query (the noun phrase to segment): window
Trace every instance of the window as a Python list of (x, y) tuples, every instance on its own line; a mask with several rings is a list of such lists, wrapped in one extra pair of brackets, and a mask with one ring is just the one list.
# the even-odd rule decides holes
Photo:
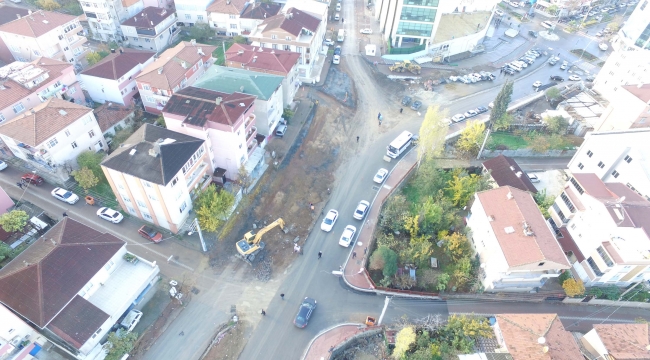
[(187, 20), (191, 20), (191, 15), (189, 14), (185, 14), (185, 19)]
[(146, 187), (147, 187), (151, 188), (152, 186), (150, 185), (152, 184), (146, 181), (142, 180), (142, 184)]
[(153, 97), (149, 96), (145, 96), (145, 100), (150, 103), (155, 103), (155, 101)]
[(25, 110), (25, 109), (22, 103), (19, 103), (15, 105), (14, 104), (13, 109), (14, 113), (18, 114), (19, 113)]
[(94, 339), (94, 337), (95, 339), (98, 334), (99, 336), (99, 334), (102, 330), (102, 328), (100, 328), (90, 337)]
[(629, 163), (633, 160), (632, 159), (629, 155), (626, 155), (624, 159), (624, 162), (625, 160), (628, 164)]
[(57, 145), (58, 143), (57, 139), (56, 138), (52, 138), (47, 144), (48, 148), (51, 148)]
[(77, 148), (78, 146), (76, 142), (72, 142), (71, 145), (73, 149)]
[(236, 15), (230, 14), (229, 17), (231, 19), (236, 19)]
[(66, 136), (70, 136), (71, 134), (69, 130), (65, 130), (65, 132), (64, 132)]
[(128, 203), (132, 203), (131, 202), (130, 198), (126, 197), (127, 196), (122, 195), (123, 200)]
[(92, 119), (91, 116), (86, 116), (83, 121), (83, 125), (86, 125), (90, 123), (91, 121), (92, 123)]
[(203, 15), (197, 15), (197, 21), (203, 21)]
[(616, 178), (621, 174), (619, 173), (615, 170), (610, 174)]
[(70, 87), (68, 90), (68, 94), (71, 95), (76, 93), (76, 88), (74, 87)]
[(109, 270), (113, 267), (114, 263), (112, 260), (108, 260), (110, 261), (104, 266), (104, 269), (107, 271), (111, 271)]
[(573, 213), (575, 212), (575, 208), (574, 206), (564, 191), (561, 194), (561, 198), (571, 213)]
[(150, 85), (147, 84), (143, 84), (143, 89), (148, 91), (152, 90), (151, 89)]
[(136, 200), (136, 202), (140, 208), (141, 207), (145, 208), (147, 207), (145, 203), (139, 200)]
[(80, 296), (85, 296), (88, 292), (88, 291), (92, 289), (93, 285), (94, 286), (92, 282), (89, 282), (80, 292)]
[(183, 201), (179, 209), (181, 214), (182, 212), (183, 214), (183, 212), (186, 208), (187, 206), (185, 201)]
[(579, 162), (578, 167), (581, 171), (584, 167), (585, 166), (581, 163), (580, 164)]
[(588, 152), (587, 150), (587, 155), (591, 158), (593, 154), (593, 152), (589, 150)]
[(275, 35), (271, 35), (271, 39), (277, 39), (277, 36)]
[(95, 130), (90, 130), (88, 133), (89, 137), (92, 138), (95, 136), (94, 131)]
[(117, 184), (117, 185), (119, 189), (125, 189), (123, 185), (120, 183)]
[(600, 161), (597, 166), (602, 169), (603, 167), (604, 169), (605, 164), (601, 161)]
[(129, 206), (127, 206), (127, 210), (130, 211), (128, 212), (134, 215), (137, 215), (136, 210), (133, 208)]
[(582, 196), (583, 192), (584, 194), (584, 190), (583, 189), (575, 179), (575, 178), (572, 177), (570, 180), (570, 182)]
[(0, 113), (0, 122), (7, 120), (6, 119), (3, 114)]
[(171, 181), (171, 186), (174, 187), (178, 181), (178, 177), (174, 177)]
[(397, 35), (405, 35), (425, 37), (430, 37), (433, 29), (433, 24), (427, 24), (419, 23), (404, 21), (400, 21), (397, 30)]
[(147, 220), (152, 220), (152, 219), (151, 215), (145, 212), (142, 212), (143, 218)]
[(149, 194), (148, 196), (150, 200), (154, 201), (158, 201), (156, 197), (153, 195)]
[(600, 256), (608, 267), (612, 267), (614, 264), (610, 257), (606, 252), (602, 246), (597, 247), (597, 251)]
[(592, 257), (588, 257), (587, 261), (595, 275), (598, 276), (602, 276), (603, 274), (597, 266), (595, 262)]
[(238, 28), (237, 24), (230, 24), (230, 29), (236, 29)]
[(568, 223), (569, 219), (568, 220), (555, 202), (552, 206), (552, 207), (560, 218), (564, 224)]

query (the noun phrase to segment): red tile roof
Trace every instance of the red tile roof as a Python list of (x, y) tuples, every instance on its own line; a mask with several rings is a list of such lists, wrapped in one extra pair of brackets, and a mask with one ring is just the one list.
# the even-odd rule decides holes
[[(541, 213), (531, 194), (513, 187), (507, 186), (476, 193), (487, 216), (493, 219), (490, 224), (507, 262), (510, 267), (514, 267), (548, 261), (552, 261), (566, 268), (570, 267), (567, 259)], [(529, 230), (532, 234), (527, 235), (524, 224), (528, 225)]]
[(240, 15), (242, 11), (247, 6), (247, 0), (217, 0), (210, 4), (207, 8), (207, 12), (212, 13), (229, 14), (236, 15)]
[(65, 307), (99, 270), (125, 245), (123, 241), (110, 234), (100, 232), (67, 217), (63, 219), (12, 261), (0, 270), (0, 302), (43, 329)]
[(117, 104), (106, 102), (108, 103), (103, 104), (97, 108), (93, 111), (100, 128), (103, 133), (109, 129), (116, 124), (122, 121), (129, 116), (134, 113), (134, 109)]
[(51, 31), (76, 19), (78, 17), (51, 11), (38, 10), (27, 16), (25, 16), (2, 25), (0, 25), (0, 31), (34, 38), (39, 37)]
[(271, 17), (277, 15), (282, 7), (280, 4), (272, 3), (264, 3), (256, 2), (252, 6), (248, 6), (245, 11), (241, 14), (240, 18), (245, 18), (263, 20)]
[(315, 33), (321, 21), (317, 18), (300, 10), (293, 8), (287, 10), (286, 14), (280, 14), (267, 19), (259, 25), (261, 26), (265, 25), (263, 32), (265, 32), (279, 28), (297, 37), (301, 34), (302, 30), (306, 29)]
[(600, 178), (596, 175), (592, 173), (576, 173), (572, 175), (575, 179), (581, 186), (585, 192), (595, 198), (600, 199), (614, 199), (618, 197), (608, 189)]
[(235, 43), (226, 52), (226, 66), (231, 61), (246, 64), (246, 68), (253, 71), (264, 72), (271, 71), (283, 73), (285, 77), (298, 62), (300, 57), (299, 53), (281, 50), (268, 49)]
[(608, 354), (617, 360), (650, 359), (650, 333), (648, 324), (595, 324), (593, 327), (606, 349)]
[(124, 21), (121, 25), (127, 26), (131, 26), (141, 28), (153, 29), (167, 18), (175, 13), (172, 11), (168, 11), (167, 9), (163, 9), (155, 7), (146, 7), (140, 12), (134, 16)]
[(650, 102), (650, 84), (644, 84), (640, 85), (627, 85), (621, 86), (633, 95), (640, 99), (641, 100), (646, 104)]
[[(185, 116), (183, 123), (192, 125), (202, 127), (209, 121), (227, 125), (233, 126), (238, 120), (250, 107), (254, 102), (257, 97), (237, 92), (230, 94), (204, 89), (193, 87), (188, 87), (175, 93), (169, 100), (162, 112)], [(221, 98), (220, 104), (216, 105), (216, 98)]]
[(144, 51), (127, 48), (121, 50), (122, 54), (118, 51), (110, 54), (99, 62), (80, 73), (83, 75), (92, 76), (107, 79), (114, 80), (118, 79), (139, 65), (145, 63), (150, 59), (154, 57), (155, 52)]
[(537, 193), (537, 190), (528, 177), (528, 176), (519, 166), (514, 159), (502, 155), (496, 157), (485, 161), (483, 165), (487, 170), (491, 171), (491, 175), (495, 182), (500, 186), (512, 186), (521, 190)]

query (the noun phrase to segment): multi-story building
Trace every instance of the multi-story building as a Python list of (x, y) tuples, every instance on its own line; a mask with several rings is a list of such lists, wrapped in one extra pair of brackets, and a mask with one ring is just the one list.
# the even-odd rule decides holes
[(132, 101), (134, 96), (138, 95), (138, 91), (135, 79), (146, 66), (154, 61), (154, 52), (136, 50), (132, 49), (121, 49), (109, 55), (96, 64), (86, 69), (79, 74), (79, 78), (82, 83), (84, 88), (95, 102), (101, 103), (110, 102), (128, 106), (133, 105)]
[(650, 339), (648, 335), (650, 331), (648, 323), (639, 323), (637, 324), (594, 324), (593, 329), (583, 336), (580, 340), (586, 351), (589, 359), (643, 359), (649, 357)]
[[(17, 18), (26, 16), (30, 13), (28, 9), (20, 8), (16, 7), (4, 6), (0, 12), (0, 25), (10, 22), (17, 19)], [(0, 61), (2, 61), (5, 63), (10, 63), (14, 61), (14, 57), (8, 47), (0, 37)]]
[(87, 50), (83, 45), (87, 41), (86, 37), (78, 35), (84, 31), (76, 16), (42, 10), (38, 10), (25, 16), (4, 24), (0, 26), (0, 36), (11, 52), (15, 60), (22, 61), (31, 61), (41, 57), (45, 57), (72, 63), (76, 63), (78, 58)]
[(632, 129), (623, 131), (595, 132), (588, 134), (580, 147), (569, 163), (568, 168), (571, 173), (595, 173), (603, 182), (621, 182), (645, 198), (650, 200), (650, 146), (650, 129), (645, 129)]
[(550, 227), (546, 222), (530, 193), (508, 186), (505, 186), (475, 194), (467, 220), (467, 226), (471, 231), (471, 243), (480, 260), (481, 264), (479, 276), (486, 291), (529, 291), (542, 286), (550, 278), (558, 277), (562, 271), (569, 269), (570, 265)]
[(650, 84), (650, 7), (644, 1), (640, 1), (630, 16), (625, 22), (615, 37), (611, 40), (612, 52), (599, 72), (594, 82), (594, 89), (608, 99), (625, 85)]
[(229, 36), (233, 36), (240, 35), (242, 31), (240, 20), (240, 16), (247, 7), (252, 6), (245, 0), (216, 0), (207, 7), (207, 12), (210, 26), (216, 29), (217, 32)]
[(285, 77), (267, 74), (262, 74), (242, 69), (230, 68), (219, 66), (214, 66), (206, 72), (206, 74), (193, 85), (196, 87), (229, 94), (239, 92), (254, 96), (256, 97), (254, 111), (257, 120), (256, 123), (257, 131), (264, 136), (271, 136), (282, 118), (283, 110), (283, 93), (282, 84)]
[(255, 96), (237, 92), (229, 94), (193, 87), (188, 87), (175, 93), (168, 102), (162, 112), (168, 129), (205, 140), (213, 168), (229, 179), (236, 180), (240, 166), (254, 169), (257, 164), (246, 164), (250, 158), (260, 161), (263, 157), (252, 157), (258, 146), (256, 120), (254, 113), (255, 101)]
[(122, 42), (122, 32), (120, 28), (120, 23), (140, 12), (144, 7), (143, 0), (110, 0), (106, 1), (92, 0), (80, 0), (81, 7), (87, 18), (90, 29), (93, 39), (106, 42), (111, 41)]
[(165, 8), (169, 10), (173, 10), (174, 5), (174, 1), (172, 0), (143, 0), (144, 6), (145, 7), (149, 7), (149, 6), (161, 8)]
[(121, 25), (121, 31), (127, 44), (133, 48), (160, 52), (172, 44), (180, 31), (176, 25), (177, 17), (174, 11), (163, 8), (147, 7), (134, 16), (124, 21)]
[(280, 50), (267, 49), (235, 43), (226, 52), (225, 66), (232, 68), (243, 69), (261, 73), (283, 76), (282, 86), (283, 92), (283, 103), (285, 108), (292, 103), (295, 95), (301, 83), (298, 79), (298, 64), (300, 56), (298, 53)]
[(208, 23), (208, 18), (207, 7), (215, 0), (174, 0), (175, 8), (178, 15), (178, 21), (188, 26), (191, 26), (196, 23)]
[[(4, 306), (0, 305), (0, 316), (3, 320), (0, 324), (0, 350), (5, 360), (34, 359), (33, 355), (37, 355), (41, 349), (49, 344), (48, 339), (39, 333), (26, 322), (19, 317)], [(27, 341), (27, 345), (21, 345)]]
[(251, 31), (254, 29), (266, 19), (274, 16), (278, 14), (282, 8), (281, 4), (273, 3), (256, 2), (248, 6), (247, 6), (239, 18), (240, 22), (239, 26), (242, 35), (250, 35)]
[(301, 10), (319, 19), (323, 24), (326, 28), (329, 13), (329, 9), (330, 5), (328, 1), (304, 0), (287, 0), (282, 7), (283, 8), (282, 12), (284, 13), (288, 12), (286, 10), (293, 8), (297, 10)]
[(589, 286), (612, 285), (624, 287), (637, 282), (650, 280), (650, 203), (624, 184), (619, 182), (604, 183), (595, 173), (574, 173), (563, 191), (549, 210), (550, 217), (549, 222), (554, 229), (559, 241), (572, 264), (573, 273)]
[(304, 81), (312, 82), (319, 74), (313, 74), (314, 65), (320, 56), (320, 49), (326, 33), (326, 25), (318, 18), (302, 10), (298, 10), (294, 8), (288, 8), (284, 14), (280, 14), (266, 19), (252, 31), (248, 37), (252, 45), (257, 47), (282, 50), (296, 52), (300, 54), (299, 67), (298, 65), (299, 78)]
[(204, 140), (169, 130), (161, 127), (145, 124), (137, 130), (125, 141), (123, 145), (108, 156), (101, 164), (104, 173), (121, 206), (131, 215), (177, 233), (188, 218), (192, 205), (192, 198), (211, 183), (213, 169), (211, 164), (209, 152)]
[(10, 120), (37, 106), (51, 98), (55, 97), (80, 104), (85, 103), (85, 97), (77, 80), (72, 64), (47, 58), (39, 58), (31, 62), (15, 62), (0, 68), (0, 123)]
[(625, 130), (633, 128), (643, 128), (650, 127), (650, 121), (647, 120), (650, 116), (650, 84), (641, 84), (637, 85), (622, 85), (618, 91), (611, 93), (608, 99), (609, 104), (599, 119), (599, 123), (594, 130), (599, 131)]
[(532, 193), (537, 193), (537, 190), (526, 173), (521, 168), (514, 159), (500, 154), (499, 156), (489, 159), (483, 162), (483, 174), (490, 174), (490, 182), (493, 187), (510, 186), (525, 191), (529, 191)]
[(182, 42), (172, 48), (165, 50), (157, 59), (142, 70), (141, 74), (136, 77), (137, 86), (146, 111), (155, 114), (160, 114), (166, 103), (174, 92), (191, 85), (215, 62), (211, 54), (217, 47), (192, 42)]

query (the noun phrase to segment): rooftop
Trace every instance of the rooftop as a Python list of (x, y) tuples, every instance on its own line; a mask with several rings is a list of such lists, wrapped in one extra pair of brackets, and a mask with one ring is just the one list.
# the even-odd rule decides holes
[(240, 18), (256, 19), (261, 20), (277, 15), (282, 7), (280, 4), (272, 3), (264, 3), (256, 2), (252, 6), (248, 6), (241, 15)]
[(137, 130), (115, 151), (102, 162), (102, 166), (157, 184), (165, 186), (174, 178), (184, 165), (203, 144), (203, 140), (149, 124), (145, 124)]
[(38, 10), (27, 16), (22, 17), (1, 25), (0, 26), (0, 32), (4, 32), (35, 38), (45, 34), (55, 29), (60, 26), (64, 25), (77, 19), (76, 16), (55, 12), (46, 11), (42, 10)]
[(524, 191), (529, 191), (533, 193), (537, 193), (537, 190), (528, 177), (528, 175), (522, 170), (514, 159), (502, 155), (496, 157), (485, 161), (483, 165), (487, 170), (491, 171), (491, 175), (498, 186), (511, 186)]
[(175, 93), (168, 101), (162, 112), (185, 116), (183, 123), (195, 126), (202, 127), (209, 121), (231, 126), (235, 125), (237, 121), (253, 104), (255, 100), (255, 96), (245, 94), (237, 92), (231, 94), (214, 91), (193, 87), (187, 87)]
[(297, 37), (302, 33), (303, 29), (305, 29), (314, 33), (320, 24), (320, 19), (303, 11), (293, 8), (289, 8), (285, 14), (281, 14), (268, 18), (261, 23), (258, 27), (263, 28), (262, 32), (265, 32), (279, 29), (284, 31)]
[(223, 67), (224, 66), (212, 66), (193, 86), (205, 89), (226, 93), (242, 92), (243, 93), (256, 96), (259, 100), (268, 100), (281, 85), (284, 78), (281, 76), (266, 74), (240, 69)]
[(117, 104), (107, 102), (98, 107), (93, 111), (100, 128), (103, 133), (132, 114), (133, 115), (134, 109)]
[[(432, 43), (435, 44), (442, 43), (451, 40), (474, 34), (483, 29), (487, 24), (487, 19), (491, 16), (491, 12), (487, 11), (474, 11), (476, 12), (448, 13), (442, 15)], [(481, 26), (477, 31), (477, 25)]]
[(82, 75), (91, 76), (112, 80), (117, 80), (138, 66), (143, 64), (155, 56), (155, 52), (144, 51), (127, 48), (110, 54), (108, 56), (97, 63), (81, 72)]
[(300, 9), (313, 16), (320, 19), (326, 19), (328, 13), (329, 7), (329, 1), (303, 0), (287, 0), (284, 5), (284, 10), (288, 10), (282, 12), (287, 12), (290, 8)]
[(106, 313), (79, 295), (76, 295), (70, 302), (46, 327), (79, 350), (83, 345), (104, 323), (110, 316)]
[(18, 16), (23, 17), (29, 14), (29, 10), (27, 9), (15, 7), (7, 6), (3, 6), (0, 11), (0, 25), (13, 21), (18, 19)]
[[(650, 334), (648, 324), (595, 324), (592, 331), (596, 332), (600, 340), (606, 349), (606, 353), (615, 359), (619, 360), (650, 359)], [(587, 340), (583, 337), (583, 343)], [(599, 354), (593, 354), (595, 357)]]
[(235, 43), (226, 52), (226, 62), (235, 62), (245, 64), (247, 69), (259, 72), (264, 72), (271, 71), (284, 73), (285, 77), (298, 62), (300, 57), (299, 53), (281, 50), (269, 49)]
[(211, 4), (207, 8), (208, 13), (218, 13), (225, 14), (240, 15), (242, 11), (247, 5), (247, 0), (216, 0)]
[(490, 224), (508, 264), (511, 268), (524, 265), (535, 264), (546, 261), (551, 261), (568, 269), (570, 266), (567, 259), (541, 213), (530, 193), (509, 186), (505, 186), (477, 193), (476, 195), (490, 220)]
[(650, 102), (650, 84), (640, 84), (638, 85), (624, 85), (621, 87), (625, 89), (629, 92), (641, 100), (646, 104)]
[(170, 11), (156, 7), (150, 7), (145, 8), (140, 12), (134, 16), (124, 21), (121, 25), (127, 26), (131, 26), (139, 28), (153, 29), (167, 18), (175, 13), (174, 11)]

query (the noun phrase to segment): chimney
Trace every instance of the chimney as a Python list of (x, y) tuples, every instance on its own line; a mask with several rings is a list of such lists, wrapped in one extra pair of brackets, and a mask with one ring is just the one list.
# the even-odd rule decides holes
[(149, 155), (155, 158), (156, 157), (160, 154), (160, 142), (156, 142), (156, 144), (155, 142), (150, 150), (149, 148)]
[(192, 46), (196, 46), (196, 39), (192, 39), (191, 38), (190, 43)]
[(257, 58), (257, 56), (254, 56), (252, 62), (256, 62)]
[(507, 195), (507, 199), (509, 200), (513, 198), (513, 196), (511, 192), (508, 192)]
[(217, 106), (221, 106), (220, 105), (222, 101), (222, 97), (217, 97), (215, 101), (215, 103)]
[(181, 61), (181, 66), (185, 69), (187, 69), (187, 63), (185, 61)]
[(514, 166), (510, 166), (511, 171), (515, 171), (515, 167)]
[(238, 50), (237, 54), (239, 55), (243, 55), (244, 54), (244, 50)]
[(32, 15), (32, 10), (28, 10), (28, 15)]
[(162, 74), (162, 73), (164, 69), (163, 67), (162, 67), (158, 69), (158, 74)]
[(517, 173), (516, 171), (516, 176), (519, 178), (521, 178), (522, 174), (521, 170), (520, 172), (519, 170)]

